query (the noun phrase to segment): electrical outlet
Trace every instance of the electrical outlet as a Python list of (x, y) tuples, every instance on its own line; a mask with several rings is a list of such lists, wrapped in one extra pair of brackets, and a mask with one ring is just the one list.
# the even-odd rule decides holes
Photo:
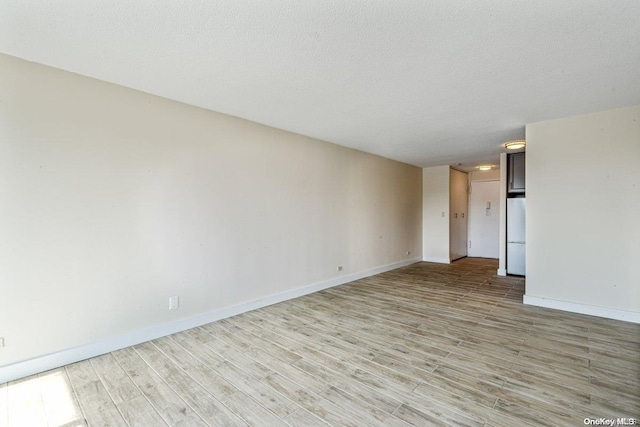
[(177, 296), (173, 296), (169, 298), (169, 310), (173, 310), (178, 309), (179, 305), (179, 297)]
[(342, 271), (343, 270), (343, 266), (338, 266), (337, 269), (337, 271)]

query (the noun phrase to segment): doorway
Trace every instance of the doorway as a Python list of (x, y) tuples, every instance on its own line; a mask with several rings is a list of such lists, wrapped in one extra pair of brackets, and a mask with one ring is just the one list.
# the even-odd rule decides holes
[(499, 245), (500, 223), (499, 207), (500, 193), (500, 181), (497, 180), (493, 181), (472, 181), (469, 199), (469, 212), (468, 257), (499, 258)]

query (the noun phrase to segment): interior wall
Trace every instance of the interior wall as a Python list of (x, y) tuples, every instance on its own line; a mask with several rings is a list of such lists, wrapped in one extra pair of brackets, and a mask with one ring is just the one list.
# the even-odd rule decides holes
[(527, 152), (527, 224), (527, 281), (525, 302), (544, 305), (554, 301), (567, 304), (559, 306), (571, 310), (585, 310), (589, 313), (627, 319), (640, 320), (640, 271), (637, 267), (640, 251), (640, 105), (586, 115), (532, 124), (526, 126)]
[(467, 256), (467, 249), (468, 241), (467, 237), (468, 223), (468, 195), (469, 177), (467, 173), (451, 168), (450, 173), (450, 217), (449, 240), (449, 257), (451, 261)]
[[(422, 194), (421, 169), (390, 160), (6, 56), (0, 55), (0, 293), (3, 303), (0, 313), (0, 336), (5, 337), (5, 347), (0, 350), (0, 366), (99, 341), (130, 331), (281, 293), (304, 286), (421, 257)], [(168, 311), (168, 297), (179, 295), (180, 309)]]
[(449, 218), (450, 188), (450, 166), (438, 166), (438, 167), (423, 168), (423, 194), (422, 199), (423, 207), (422, 242), (423, 260), (433, 262), (446, 263), (450, 263), (449, 252), (449, 226), (450, 222)]
[(507, 276), (506, 265), (506, 251), (507, 241), (506, 230), (507, 226), (506, 219), (507, 182), (507, 153), (500, 153), (500, 172), (499, 176), (500, 182), (500, 209), (499, 216), (500, 214), (499, 243), (499, 266), (497, 271), (497, 275), (502, 276)]
[(469, 172), (469, 182), (478, 181), (500, 180), (500, 168), (499, 167), (486, 171), (479, 171), (481, 170), (474, 171)]

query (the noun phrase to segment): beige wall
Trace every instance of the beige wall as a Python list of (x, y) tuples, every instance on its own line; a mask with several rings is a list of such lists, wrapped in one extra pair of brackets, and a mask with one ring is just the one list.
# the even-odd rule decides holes
[(469, 172), (469, 181), (473, 182), (474, 181), (481, 181), (500, 180), (500, 167), (495, 168), (487, 171), (480, 171), (480, 170)]
[[(0, 333), (7, 345), (0, 352), (1, 366), (142, 329), (307, 286), (421, 257), (421, 169), (386, 159), (5, 56), (0, 56), (0, 292), (1, 296)], [(168, 311), (168, 297), (180, 296), (180, 310)]]
[(423, 208), (422, 242), (423, 248), (423, 260), (433, 262), (450, 263), (449, 244), (449, 233), (450, 183), (450, 166), (438, 166), (438, 167), (423, 168), (423, 194), (422, 198)]
[(640, 105), (576, 117), (531, 124), (526, 127), (527, 151), (527, 275), (526, 293), (529, 302), (545, 304), (545, 300), (565, 302), (565, 308), (631, 320), (640, 318), (640, 270), (637, 266), (640, 255)]
[(449, 208), (450, 206), (449, 233), (449, 256), (450, 260), (455, 260), (466, 256), (468, 240), (467, 238), (468, 222), (468, 194), (469, 178), (468, 173), (451, 168), (450, 173)]

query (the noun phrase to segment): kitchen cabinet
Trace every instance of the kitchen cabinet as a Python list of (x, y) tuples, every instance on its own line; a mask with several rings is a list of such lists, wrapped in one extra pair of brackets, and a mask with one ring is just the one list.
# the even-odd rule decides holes
[(508, 159), (508, 185), (507, 190), (510, 195), (521, 194), (525, 194), (525, 152), (521, 152), (519, 153), (509, 154)]

